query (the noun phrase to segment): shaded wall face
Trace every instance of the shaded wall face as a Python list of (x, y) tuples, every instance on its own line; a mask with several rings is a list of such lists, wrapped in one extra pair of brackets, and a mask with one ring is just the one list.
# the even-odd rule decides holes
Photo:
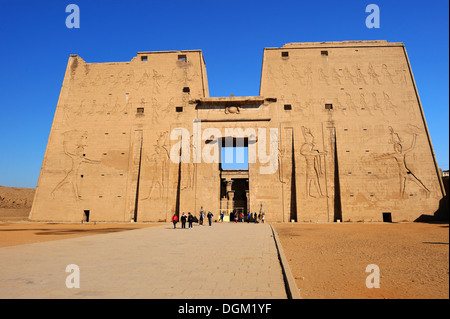
[[(338, 219), (357, 221), (362, 220), (382, 220), (382, 212), (391, 212), (394, 221), (415, 219), (422, 214), (432, 214), (437, 210), (442, 193), (428, 135), (405, 52), (402, 46), (386, 46), (368, 47), (291, 47), (265, 50), (260, 94), (266, 96), (277, 96), (278, 121), (283, 135), (282, 144), (286, 145), (289, 154), (291, 135), (294, 141), (294, 156), (282, 156), (282, 170), (287, 182), (282, 186), (288, 190), (285, 194), (292, 194), (289, 178), (291, 171), (291, 161), (295, 161), (295, 191), (298, 221), (332, 221)], [(283, 57), (281, 52), (288, 52), (288, 57)]]

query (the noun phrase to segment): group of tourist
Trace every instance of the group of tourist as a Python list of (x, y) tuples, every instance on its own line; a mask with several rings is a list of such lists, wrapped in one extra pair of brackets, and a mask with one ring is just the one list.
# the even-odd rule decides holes
[[(182, 229), (186, 228), (186, 220), (188, 223), (188, 228), (192, 229), (193, 222), (197, 222), (202, 226), (205, 216), (205, 212), (202, 206), (202, 209), (198, 218), (192, 215), (190, 211), (187, 215), (183, 212), (179, 219), (178, 214), (174, 213), (171, 220), (174, 226), (174, 229), (176, 229), (176, 225), (180, 220)], [(257, 214), (256, 212), (253, 214), (249, 212), (245, 215), (242, 212), (240, 213), (233, 211), (230, 215), (230, 221), (234, 221), (235, 223), (239, 222), (256, 223), (260, 223), (258, 222), (264, 223), (265, 216), (264, 212)], [(210, 227), (212, 224), (212, 219), (213, 215), (210, 210), (206, 215)], [(221, 211), (218, 222), (224, 222), (225, 213)]]
[[(264, 223), (265, 215), (264, 213), (259, 213), (257, 216), (256, 212), (252, 214), (251, 212), (248, 212), (245, 216), (243, 212), (239, 213), (235, 211), (234, 210), (230, 215), (230, 222), (233, 221), (236, 223), (238, 222), (257, 223), (261, 222)], [(219, 222), (223, 222), (224, 220), (225, 214), (226, 213), (222, 212), (219, 218)]]
[[(188, 228), (192, 230), (192, 226), (193, 222), (199, 222), (199, 225), (203, 225), (203, 222), (205, 217), (205, 212), (201, 210), (200, 214), (200, 218), (198, 219), (189, 212), (187, 216), (184, 211), (180, 217), (181, 224), (181, 228), (186, 228), (186, 220), (188, 223)], [(174, 226), (174, 229), (176, 229), (176, 225), (178, 222), (178, 216), (175, 212), (172, 217), (172, 222)], [(206, 216), (208, 218), (209, 226), (213, 225), (212, 224), (212, 218), (214, 215), (209, 211), (207, 215)]]

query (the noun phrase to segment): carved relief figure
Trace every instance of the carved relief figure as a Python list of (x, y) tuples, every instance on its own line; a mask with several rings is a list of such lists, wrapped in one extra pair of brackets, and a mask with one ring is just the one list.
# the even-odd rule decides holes
[(353, 84), (355, 84), (355, 81), (353, 73), (352, 75), (351, 73), (347, 67), (346, 66), (343, 70), (344, 78), (348, 81), (349, 81)]
[(226, 106), (225, 109), (225, 114), (230, 114), (228, 113), (235, 114), (240, 114), (240, 110), (239, 106)]
[(70, 104), (66, 103), (65, 105), (64, 103), (62, 110), (63, 108), (63, 121), (67, 123), (71, 123), (70, 122), (71, 115), (75, 115), (76, 113), (77, 112), (73, 110)]
[(393, 104), (391, 100), (389, 95), (384, 91), (383, 92), (383, 104), (388, 108), (389, 108), (394, 111), (394, 112), (397, 116), (397, 112), (396, 110), (397, 106)]
[(402, 67), (404, 68), (398, 69), (396, 71), (396, 75), (398, 76), (400, 85), (402, 86), (406, 86), (408, 81), (407, 80), (407, 75), (406, 66)]
[(367, 102), (365, 101), (365, 97), (364, 93), (361, 92), (359, 93), (360, 97), (360, 104), (361, 108), (367, 108)]
[(371, 63), (369, 63), (368, 72), (368, 74), (372, 81), (372, 83), (375, 83), (380, 84), (380, 82), (378, 78), (379, 76), (375, 71)]
[(368, 105), (368, 104), (365, 99), (365, 94), (361, 92), (359, 93), (360, 97), (360, 103), (361, 109), (365, 109), (369, 111), (369, 112), (372, 116), (373, 114), (371, 110)]
[(346, 98), (345, 103), (347, 106), (349, 108), (356, 111), (357, 115), (359, 113), (358, 111), (359, 109), (355, 103), (353, 101), (352, 95), (347, 92), (345, 92)]
[(319, 176), (323, 174), (322, 169), (321, 160), (321, 156), (326, 155), (326, 152), (319, 152), (315, 147), (314, 141), (314, 137), (310, 130), (302, 126), (302, 130), (305, 141), (300, 150), (301, 155), (305, 157), (306, 163), (306, 197), (316, 197), (312, 191), (313, 187), (320, 198), (325, 197), (322, 192), (320, 183)]
[(134, 72), (132, 69), (124, 78), (124, 83), (125, 85), (129, 85), (133, 83), (134, 83)]
[(367, 84), (366, 79), (365, 81), (365, 77), (362, 73), (358, 65), (356, 65), (355, 70), (356, 77), (358, 85), (359, 84)]
[(336, 83), (340, 85), (342, 84), (341, 81), (342, 76), (337, 72), (335, 68), (332, 68), (331, 74), (332, 80)]
[(377, 96), (375, 92), (372, 92), (371, 95), (371, 106), (372, 106), (374, 110), (380, 110), (383, 115), (385, 115), (385, 113), (383, 109), (380, 105), (379, 100), (378, 102)]
[(303, 116), (307, 116), (309, 112), (308, 107), (307, 109), (306, 101), (304, 105), (302, 102), (300, 102), (297, 96), (297, 94), (292, 94), (292, 99), (295, 106), (295, 110), (300, 112)]
[(382, 67), (382, 73), (383, 79), (386, 83), (388, 81), (392, 84), (394, 84), (393, 77), (394, 76), (390, 73), (386, 64), (383, 64)]
[(52, 198), (56, 197), (54, 193), (67, 184), (72, 188), (74, 194), (73, 194), (76, 200), (81, 200), (80, 199), (77, 183), (77, 179), (79, 175), (79, 167), (84, 163), (93, 164), (97, 164), (101, 161), (93, 160), (89, 159), (84, 156), (84, 149), (86, 145), (87, 132), (82, 133), (78, 131), (74, 130), (72, 131), (68, 131), (64, 133), (63, 150), (64, 154), (71, 159), (71, 166), (65, 177), (58, 183), (50, 193)]
[(337, 110), (343, 110), (345, 108), (340, 101), (339, 98), (335, 97), (337, 98), (333, 98), (333, 107)]
[(416, 142), (417, 133), (415, 132), (412, 133), (412, 142), (410, 147), (404, 149), (403, 141), (393, 128), (389, 126), (389, 130), (391, 135), (391, 139), (389, 143), (393, 144), (394, 149), (395, 153), (384, 154), (377, 156), (376, 155), (376, 159), (388, 159), (392, 158), (396, 161), (398, 168), (399, 172), (400, 184), (400, 196), (404, 197), (406, 193), (406, 186), (408, 181), (410, 181), (417, 185), (425, 194), (428, 199), (430, 191), (423, 183), (408, 167), (406, 161), (406, 155), (414, 149)]
[(159, 113), (160, 105), (158, 100), (154, 97), (152, 99), (152, 124), (159, 124)]
[(279, 65), (278, 70), (278, 71), (281, 76), (283, 83), (283, 85), (288, 85), (289, 81), (289, 78), (287, 74), (286, 75), (285, 67), (286, 69), (285, 64), (281, 64), (283, 65)]
[(308, 63), (308, 64), (304, 72), (304, 73), (306, 80), (306, 86), (310, 87), (312, 84), (312, 76), (313, 72), (312, 70), (311, 63)]
[(89, 108), (86, 112), (87, 115), (92, 115), (95, 111), (97, 109), (96, 100), (93, 100), (91, 105), (90, 110)]
[(146, 71), (145, 70), (142, 76), (138, 82), (137, 83), (139, 84), (139, 88), (141, 86), (145, 86), (150, 77)]
[(295, 65), (292, 65), (291, 70), (291, 75), (293, 79), (302, 85), (304, 84), (304, 79), (302, 75), (300, 75), (300, 73)]
[(328, 85), (329, 85), (329, 81), (328, 80), (329, 76), (326, 74), (325, 73), (323, 69), (321, 68), (319, 68), (319, 80), (323, 81)]
[[(183, 176), (181, 184), (181, 190), (188, 189), (193, 189), (195, 183), (196, 169), (196, 165), (192, 162), (194, 161), (189, 160), (188, 163), (182, 163), (182, 176)], [(190, 143), (190, 148), (194, 155), (196, 152), (196, 146), (194, 142), (194, 138), (192, 134), (189, 139)]]
[(152, 94), (160, 94), (160, 89), (161, 85), (160, 84), (160, 80), (165, 76), (159, 74), (156, 70), (153, 69), (153, 83)]
[(157, 139), (155, 147), (154, 152), (149, 158), (149, 156), (145, 157), (148, 164), (148, 171), (152, 173), (152, 178), (151, 183), (148, 194), (145, 198), (141, 198), (144, 200), (151, 198), (157, 198), (162, 199), (167, 179), (167, 170), (169, 162), (169, 153), (166, 146), (167, 140), (167, 136), (168, 132), (166, 131), (161, 133), (160, 133)]

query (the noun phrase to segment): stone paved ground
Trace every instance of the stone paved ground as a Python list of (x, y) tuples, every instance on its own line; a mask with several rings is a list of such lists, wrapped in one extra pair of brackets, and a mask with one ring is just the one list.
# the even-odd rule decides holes
[[(222, 224), (214, 223), (211, 227), (194, 225), (194, 229), (174, 229), (170, 224), (154, 227), (128, 231), (0, 248), (0, 298), (199, 298), (215, 299), (246, 298), (270, 298), (285, 299), (286, 295), (281, 269), (270, 225), (266, 224), (226, 223)], [(71, 273), (65, 271), (68, 264), (76, 264), (80, 271), (80, 288), (66, 288), (66, 279)]]

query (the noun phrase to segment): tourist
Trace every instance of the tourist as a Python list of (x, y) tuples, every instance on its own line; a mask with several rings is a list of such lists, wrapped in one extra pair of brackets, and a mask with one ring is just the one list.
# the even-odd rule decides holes
[(203, 225), (203, 221), (205, 216), (205, 210), (203, 206), (201, 206), (200, 214), (198, 215), (200, 215), (199, 218), (199, 225)]
[(257, 223), (258, 223), (257, 215), (255, 211), (254, 216), (254, 222)]
[(263, 212), (261, 220), (262, 222), (263, 223), (264, 223), (264, 219), (265, 215)]
[(209, 211), (207, 215), (208, 220), (209, 224), (209, 226), (211, 226), (213, 214)]
[(176, 224), (178, 221), (178, 215), (177, 217), (176, 213), (174, 213), (172, 218), (173, 226), (174, 224), (174, 229), (176, 229)]
[(203, 225), (204, 213), (202, 210), (200, 213), (199, 221), (199, 225)]
[(192, 224), (194, 219), (190, 212), (188, 212), (188, 225), (189, 229), (192, 229)]
[(182, 226), (182, 228), (185, 228), (186, 221), (187, 217), (183, 211), (181, 218)]

